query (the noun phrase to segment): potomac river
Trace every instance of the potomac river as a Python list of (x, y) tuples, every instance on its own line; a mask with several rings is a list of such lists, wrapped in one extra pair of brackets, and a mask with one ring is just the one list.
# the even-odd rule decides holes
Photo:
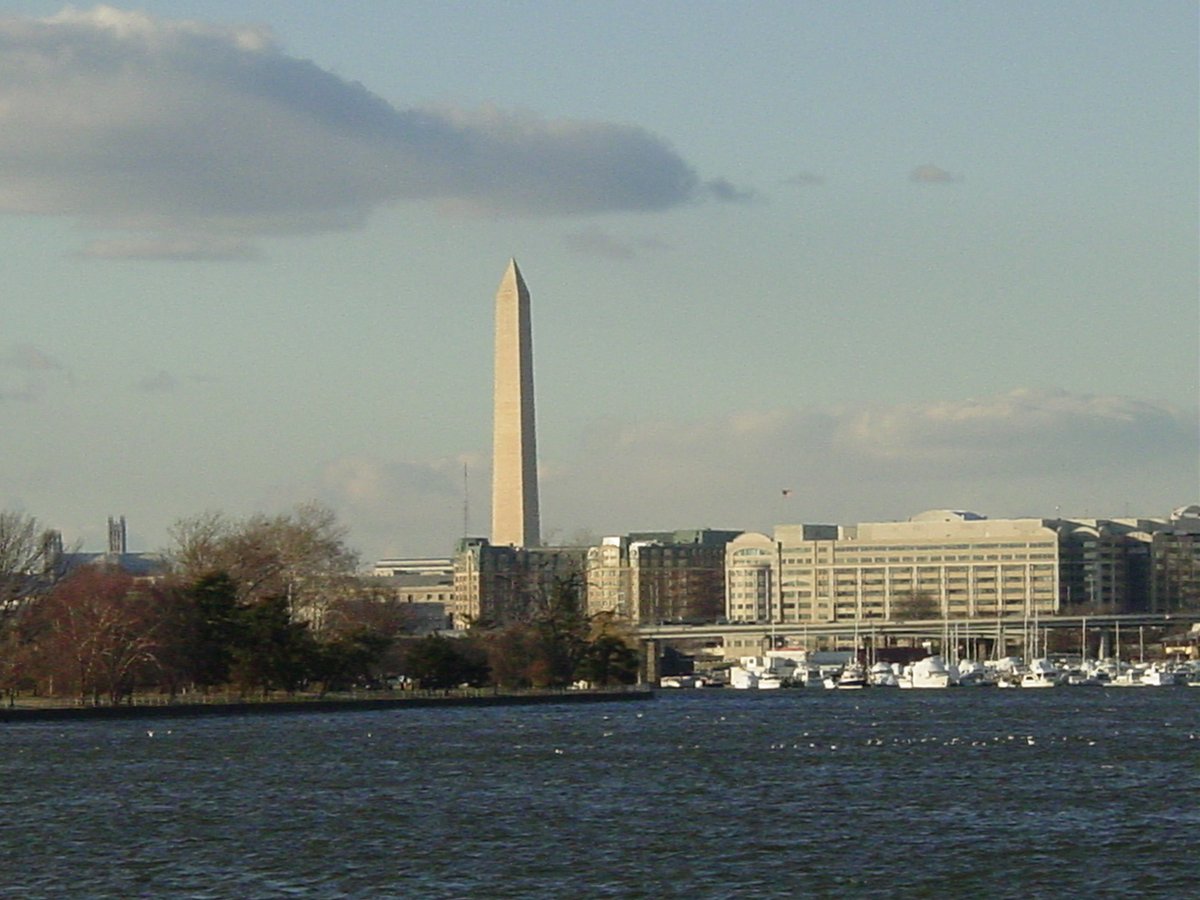
[(672, 691), (648, 702), (524, 707), (406, 709), (354, 713), (5, 724), (1, 729), (0, 895), (7, 897), (302, 898), (430, 897), (631, 898), (1196, 896), (1200, 879), (1195, 854), (1200, 838), (1200, 689), (1078, 689), (1043, 691)]

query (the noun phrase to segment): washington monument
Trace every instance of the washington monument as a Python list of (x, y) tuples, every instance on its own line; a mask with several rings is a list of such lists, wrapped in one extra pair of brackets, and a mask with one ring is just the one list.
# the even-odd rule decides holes
[(535, 547), (540, 545), (540, 531), (529, 293), (514, 258), (509, 264), (496, 294), (495, 331), (493, 481), (491, 544)]

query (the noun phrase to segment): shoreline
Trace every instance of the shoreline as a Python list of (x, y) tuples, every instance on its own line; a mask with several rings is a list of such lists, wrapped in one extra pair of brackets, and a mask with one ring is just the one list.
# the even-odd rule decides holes
[(653, 689), (639, 687), (619, 690), (535, 690), (515, 692), (450, 691), (442, 692), (420, 692), (420, 696), (341, 697), (271, 700), (246, 700), (209, 703), (182, 701), (166, 703), (111, 706), (0, 707), (0, 723), (87, 721), (121, 719), (262, 715), (360, 712), (412, 708), (451, 707), (482, 707), (641, 701), (654, 699)]

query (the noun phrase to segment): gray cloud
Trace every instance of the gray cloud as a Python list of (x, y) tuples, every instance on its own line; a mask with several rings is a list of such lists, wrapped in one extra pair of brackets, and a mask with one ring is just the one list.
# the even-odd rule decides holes
[(177, 378), (165, 370), (159, 370), (140, 379), (136, 386), (139, 391), (150, 393), (172, 393), (180, 386)]
[(720, 180), (702, 186), (695, 172), (664, 140), (641, 128), (602, 122), (556, 121), (496, 110), (397, 109), (362, 86), (282, 53), (265, 30), (160, 19), (100, 6), (86, 13), (70, 9), (47, 19), (0, 18), (0, 211), (75, 216), (94, 227), (137, 233), (135, 240), (97, 242), (86, 251), (89, 256), (190, 259), (242, 257), (246, 240), (258, 235), (354, 227), (380, 205), (414, 199), (431, 199), (459, 208), (523, 215), (576, 214), (668, 208), (703, 196), (743, 200), (746, 193)]
[(18, 343), (11, 345), (6, 352), (0, 355), (0, 367), (26, 371), (57, 371), (65, 368), (61, 363), (51, 357), (43, 351), (30, 344)]
[(710, 196), (718, 201), (740, 203), (748, 202), (757, 199), (757, 193), (751, 189), (735, 185), (723, 178), (717, 178), (704, 183), (704, 189)]
[(259, 254), (247, 240), (240, 238), (227, 238), (215, 235), (184, 236), (184, 235), (159, 238), (119, 239), (94, 240), (88, 243), (80, 253), (83, 257), (97, 259), (128, 259), (178, 261), (247, 260), (258, 258)]
[(814, 173), (806, 172), (801, 172), (793, 176), (783, 180), (784, 184), (799, 186), (813, 186), (825, 184), (826, 180), (825, 177)]
[(63, 364), (31, 344), (16, 343), (0, 354), (0, 400), (35, 401), (46, 395), (55, 382), (62, 381), (71, 382), (70, 373)]
[(913, 169), (909, 176), (910, 181), (921, 184), (945, 184), (954, 183), (957, 179), (949, 172), (933, 164), (924, 164)]
[(983, 399), (849, 409), (795, 409), (745, 413), (699, 422), (599, 423), (586, 436), (572, 465), (556, 467), (556, 477), (542, 483), (544, 521), (551, 521), (556, 506), (582, 518), (562, 524), (604, 531), (696, 526), (765, 528), (782, 521), (830, 521), (838, 523), (906, 517), (931, 507), (967, 507), (992, 515), (1052, 515), (1055, 505), (1109, 515), (1123, 514), (1131, 500), (1142, 514), (1163, 514), (1195, 493), (1198, 417), (1126, 397), (1077, 395), (1064, 392), (1020, 390)]
[(1127, 462), (1167, 457), (1198, 449), (1195, 424), (1176, 412), (1134, 398), (1022, 389), (988, 398), (862, 411), (845, 416), (839, 426), (839, 440), (861, 460), (872, 461), (885, 471), (898, 465), (905, 471), (981, 473), (1007, 473), (1061, 471), (1068, 466), (1082, 471)]
[(667, 245), (657, 238), (645, 237), (631, 239), (618, 237), (598, 228), (592, 227), (569, 232), (564, 235), (564, 241), (568, 248), (579, 254), (617, 260), (633, 259), (645, 252), (666, 249)]

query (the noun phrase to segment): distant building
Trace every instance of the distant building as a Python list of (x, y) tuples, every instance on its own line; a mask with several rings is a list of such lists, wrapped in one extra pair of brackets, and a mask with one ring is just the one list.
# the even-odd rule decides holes
[(593, 615), (608, 611), (637, 624), (714, 621), (725, 614), (725, 547), (741, 532), (728, 530), (696, 529), (665, 532), (638, 532), (606, 538), (599, 545), (588, 548), (585, 576), (588, 614)]
[[(782, 621), (782, 592), (780, 586), (782, 563), (780, 541), (759, 533), (747, 532), (737, 537), (727, 545), (725, 565), (726, 615), (731, 622), (759, 622)], [(792, 540), (834, 540), (840, 535), (840, 528), (830, 525), (803, 525), (791, 527)]]
[(1191, 505), (1176, 510), (1160, 529), (1154, 530), (1149, 539), (1151, 568), (1150, 583), (1150, 612), (1165, 613), (1181, 609), (1200, 610), (1200, 505)]
[(108, 553), (115, 555), (122, 555), (127, 553), (127, 533), (125, 516), (115, 519), (109, 516), (108, 523)]
[(454, 581), (452, 559), (423, 557), (419, 558), (390, 558), (377, 561), (372, 570), (375, 584), (404, 606), (411, 615), (413, 631), (418, 634), (426, 634), (450, 628), (450, 612), (454, 603)]
[(118, 518), (109, 517), (107, 524), (108, 549), (104, 552), (87, 552), (66, 550), (61, 531), (53, 530), (47, 531), (42, 538), (42, 562), (43, 572), (38, 574), (50, 580), (69, 574), (74, 569), (87, 565), (103, 566), (123, 572), (137, 579), (148, 581), (155, 581), (167, 576), (170, 567), (169, 562), (161, 553), (132, 552), (128, 550), (126, 517), (122, 516)]
[(587, 549), (582, 547), (534, 547), (494, 546), (483, 538), (467, 538), (460, 541), (454, 559), (454, 599), (452, 617), (455, 628), (466, 628), (475, 623), (498, 625), (526, 621), (568, 582), (580, 582), (583, 575)]
[(780, 563), (772, 620), (784, 622), (829, 622), (871, 618), (886, 619), (995, 616), (1054, 612), (1058, 608), (1060, 537), (1054, 523), (1039, 519), (990, 520), (966, 511), (934, 510), (899, 523), (868, 523), (838, 528), (836, 535), (826, 526), (815, 532), (812, 526), (779, 526), (776, 530)]
[(374, 564), (372, 574), (379, 577), (412, 577), (426, 579), (441, 579), (453, 583), (453, 561), (449, 558), (419, 557), (417, 558), (387, 558), (379, 560)]
[(960, 510), (932, 510), (905, 522), (863, 523), (855, 526), (777, 525), (773, 536), (748, 532), (731, 541), (726, 552), (726, 616), (738, 622), (825, 623), (859, 619), (988, 618), (1071, 612), (1164, 611), (1174, 608), (1200, 608), (1200, 507), (1186, 508), (1165, 519), (993, 519)]

